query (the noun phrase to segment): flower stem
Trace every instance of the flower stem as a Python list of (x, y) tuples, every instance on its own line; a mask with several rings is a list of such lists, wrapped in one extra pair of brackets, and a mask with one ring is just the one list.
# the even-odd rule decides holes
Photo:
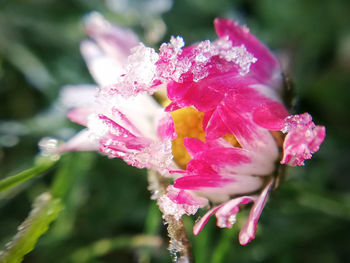
[[(173, 255), (174, 262), (185, 262), (192, 263), (193, 261), (191, 248), (190, 243), (187, 236), (185, 227), (182, 219), (178, 220), (172, 215), (165, 215), (164, 211), (160, 207), (160, 209), (163, 214), (163, 218), (167, 227), (168, 235), (170, 239), (169, 249)], [(149, 169), (148, 174), (148, 178), (149, 186), (148, 188), (152, 194), (151, 199), (159, 201), (158, 200), (162, 195), (166, 194), (166, 190), (169, 184), (168, 180), (155, 171)]]

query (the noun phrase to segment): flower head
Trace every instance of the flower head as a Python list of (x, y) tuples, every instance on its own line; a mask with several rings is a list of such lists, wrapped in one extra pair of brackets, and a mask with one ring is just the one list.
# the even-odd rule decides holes
[[(88, 127), (64, 146), (61, 150), (97, 149), (110, 157), (123, 158), (128, 164), (141, 168), (153, 169), (165, 176), (174, 178), (174, 185), (168, 188), (168, 193), (157, 200), (164, 212), (179, 218), (184, 214), (195, 214), (198, 209), (212, 203), (212, 208), (194, 225), (194, 235), (199, 233), (211, 215), (215, 214), (218, 227), (231, 228), (242, 204), (252, 203), (249, 218), (240, 233), (239, 242), (244, 245), (254, 238), (258, 220), (275, 180), (274, 173), (278, 164), (301, 165), (317, 151), (325, 136), (325, 128), (314, 124), (309, 114), (290, 115), (281, 98), (282, 77), (281, 68), (275, 56), (246, 28), (226, 19), (216, 19), (214, 23), (218, 38), (215, 42), (207, 40), (187, 47), (180, 36), (172, 37), (169, 43), (162, 44), (158, 52), (138, 42), (137, 37), (130, 31), (112, 25), (95, 13), (87, 19), (87, 31), (92, 39), (83, 41), (81, 49), (90, 71), (99, 86), (94, 101), (86, 107), (74, 108), (68, 115), (69, 119)], [(152, 94), (161, 99), (159, 104), (152, 98)]]

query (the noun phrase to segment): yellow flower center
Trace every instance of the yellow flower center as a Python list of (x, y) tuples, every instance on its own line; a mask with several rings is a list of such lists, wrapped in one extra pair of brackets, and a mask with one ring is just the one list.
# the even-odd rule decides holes
[(174, 161), (177, 163), (180, 168), (185, 169), (187, 164), (191, 159), (191, 158), (185, 147), (183, 143), (183, 139), (187, 137), (197, 138), (204, 142), (205, 140), (205, 133), (202, 126), (203, 121), (204, 113), (200, 112), (193, 108), (189, 107), (177, 110), (171, 113), (171, 115), (174, 121), (175, 126), (175, 130), (177, 134), (177, 138), (172, 141), (172, 152), (174, 157)]
[[(172, 141), (172, 151), (174, 158), (175, 163), (181, 168), (185, 169), (188, 163), (191, 159), (191, 157), (187, 151), (183, 143), (183, 139), (187, 137), (197, 138), (204, 142), (205, 140), (205, 133), (203, 129), (203, 121), (204, 113), (200, 112), (195, 109), (191, 107), (181, 109), (177, 110), (171, 113), (175, 126), (175, 130), (177, 134), (177, 138)], [(228, 134), (222, 137), (236, 147), (240, 147), (234, 135)]]

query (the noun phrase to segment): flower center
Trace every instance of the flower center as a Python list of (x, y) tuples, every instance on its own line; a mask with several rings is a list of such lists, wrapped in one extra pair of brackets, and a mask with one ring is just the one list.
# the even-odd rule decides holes
[(190, 107), (182, 108), (171, 113), (171, 115), (174, 121), (175, 129), (177, 134), (177, 138), (172, 141), (172, 152), (176, 163), (180, 168), (185, 169), (188, 163), (191, 159), (191, 157), (187, 151), (183, 143), (183, 139), (187, 137), (197, 138), (204, 142), (205, 140), (205, 133), (202, 126), (203, 121), (204, 113), (200, 112), (195, 109)]
[[(197, 110), (191, 107), (187, 107), (172, 112), (171, 115), (173, 119), (177, 136), (172, 142), (172, 151), (174, 158), (175, 163), (182, 169), (186, 169), (186, 167), (191, 158), (184, 145), (183, 141), (185, 137), (197, 138), (204, 142), (206, 133), (203, 129), (203, 121), (204, 113)], [(228, 134), (222, 137), (235, 147), (240, 147), (234, 135)]]

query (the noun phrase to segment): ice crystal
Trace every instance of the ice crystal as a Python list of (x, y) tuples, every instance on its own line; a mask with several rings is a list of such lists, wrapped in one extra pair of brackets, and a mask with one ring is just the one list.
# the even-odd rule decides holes
[(110, 87), (106, 87), (101, 90), (101, 95), (110, 96), (110, 95), (119, 94), (127, 98), (136, 95), (141, 92), (147, 92), (151, 94), (156, 90), (151, 88), (155, 85), (153, 85), (153, 81), (155, 77), (156, 71), (156, 63), (158, 59), (158, 55), (153, 48), (146, 47), (140, 42), (139, 45), (131, 49), (131, 54), (127, 60), (127, 64), (125, 70), (125, 74), (120, 75), (120, 80), (114, 85)]
[(197, 211), (199, 209), (199, 205), (178, 204), (171, 200), (168, 196), (169, 195), (162, 195), (158, 200), (158, 204), (160, 208), (161, 208), (163, 212), (163, 216), (172, 215), (176, 220), (180, 220), (181, 216), (185, 214), (190, 215), (194, 215)]
[(190, 61), (185, 57), (179, 57), (182, 53), (182, 49), (184, 46), (184, 42), (183, 38), (179, 36), (175, 37), (171, 36), (170, 43), (163, 43), (160, 48), (160, 58), (157, 64), (158, 77), (161, 81), (165, 81), (172, 80), (177, 82), (181, 82), (180, 77), (190, 69), (191, 65)]
[(256, 62), (257, 60), (252, 54), (247, 51), (244, 45), (232, 47), (232, 43), (230, 40), (223, 38), (213, 42), (206, 40), (201, 42), (186, 50), (185, 55), (182, 49), (184, 45), (183, 38), (179, 37), (172, 37), (169, 43), (162, 44), (160, 50), (160, 59), (157, 63), (158, 67), (157, 66), (158, 75), (162, 81), (167, 81), (171, 80), (182, 83), (184, 74), (192, 73), (193, 81), (198, 82), (208, 76), (210, 72), (210, 68), (217, 65), (211, 63), (212, 59), (217, 56), (222, 59), (228, 62), (233, 62), (238, 68), (239, 73), (243, 76), (249, 72), (251, 64)]

